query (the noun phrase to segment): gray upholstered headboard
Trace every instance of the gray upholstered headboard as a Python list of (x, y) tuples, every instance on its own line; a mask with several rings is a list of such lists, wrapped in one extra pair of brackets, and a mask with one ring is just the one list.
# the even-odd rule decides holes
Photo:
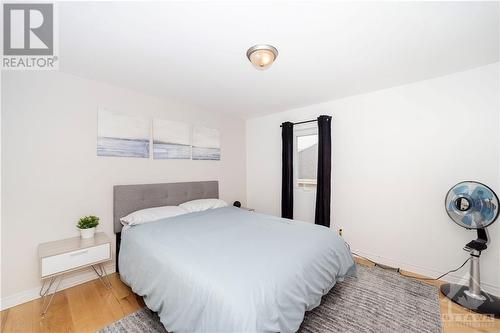
[(178, 205), (184, 202), (197, 199), (212, 198), (219, 198), (218, 185), (218, 181), (202, 181), (200, 182), (190, 182), (136, 185), (118, 185), (114, 186), (114, 210), (113, 214), (114, 224), (114, 233), (120, 233), (122, 229), (122, 225), (120, 219), (130, 213), (142, 209), (170, 205)]

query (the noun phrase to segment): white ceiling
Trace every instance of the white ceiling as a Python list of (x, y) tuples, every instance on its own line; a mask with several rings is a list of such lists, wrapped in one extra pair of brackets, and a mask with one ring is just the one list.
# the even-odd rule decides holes
[[(183, 3), (149, 2), (68, 2), (59, 4), (60, 70), (130, 88), (148, 94), (192, 105), (209, 111), (228, 112), (248, 117), (275, 112), (443, 75), (499, 61), (499, 2), (375, 2), (363, 3), (343, 2), (329, 3), (305, 2), (254, 3), (187, 2)], [(274, 65), (267, 71), (256, 71), (244, 56), (247, 48), (258, 43), (270, 43), (279, 49), (279, 55)]]

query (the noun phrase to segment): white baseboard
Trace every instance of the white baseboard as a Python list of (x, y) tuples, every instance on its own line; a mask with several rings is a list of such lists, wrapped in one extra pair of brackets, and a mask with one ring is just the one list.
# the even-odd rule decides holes
[[(0, 310), (4, 310), (15, 306), (24, 303), (40, 298), (39, 292), (41, 286), (23, 291), (0, 299)], [(92, 269), (86, 269), (73, 273), (69, 274), (62, 280), (58, 290), (59, 291), (96, 279), (97, 277), (95, 273)], [(105, 265), (106, 272), (109, 274), (115, 272), (115, 263)]]
[[(420, 266), (397, 261), (392, 259), (370, 253), (360, 250), (352, 249), (352, 252), (358, 253), (360, 255), (384, 265), (402, 269), (406, 271), (429, 277), (436, 277), (446, 273), (446, 272)], [(466, 285), (468, 284), (468, 266), (463, 268), (466, 274), (461, 273), (460, 275), (452, 273), (447, 275), (440, 280), (450, 283), (456, 283)], [(481, 282), (482, 289), (487, 292), (496, 296), (500, 296), (500, 286), (491, 284), (489, 283)]]

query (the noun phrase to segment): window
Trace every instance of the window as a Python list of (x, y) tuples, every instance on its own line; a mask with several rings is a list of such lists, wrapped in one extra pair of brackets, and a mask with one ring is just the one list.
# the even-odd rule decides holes
[(318, 147), (318, 136), (316, 131), (309, 131), (309, 133), (297, 134), (296, 139), (296, 144), (297, 186), (303, 189), (315, 189), (317, 182), (317, 169)]

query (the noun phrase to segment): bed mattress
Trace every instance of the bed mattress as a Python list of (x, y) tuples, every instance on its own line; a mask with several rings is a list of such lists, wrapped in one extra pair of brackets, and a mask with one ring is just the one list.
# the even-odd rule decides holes
[(233, 207), (226, 207), (200, 212), (186, 214), (132, 227), (123, 232), (119, 257), (120, 278), (137, 294), (144, 297), (145, 304), (158, 314), (166, 329), (171, 332), (297, 332), (305, 312), (319, 305), (322, 297), (338, 282), (348, 274), (353, 274), (355, 269), (353, 258), (345, 243), (334, 231), (322, 226), (260, 214)]

